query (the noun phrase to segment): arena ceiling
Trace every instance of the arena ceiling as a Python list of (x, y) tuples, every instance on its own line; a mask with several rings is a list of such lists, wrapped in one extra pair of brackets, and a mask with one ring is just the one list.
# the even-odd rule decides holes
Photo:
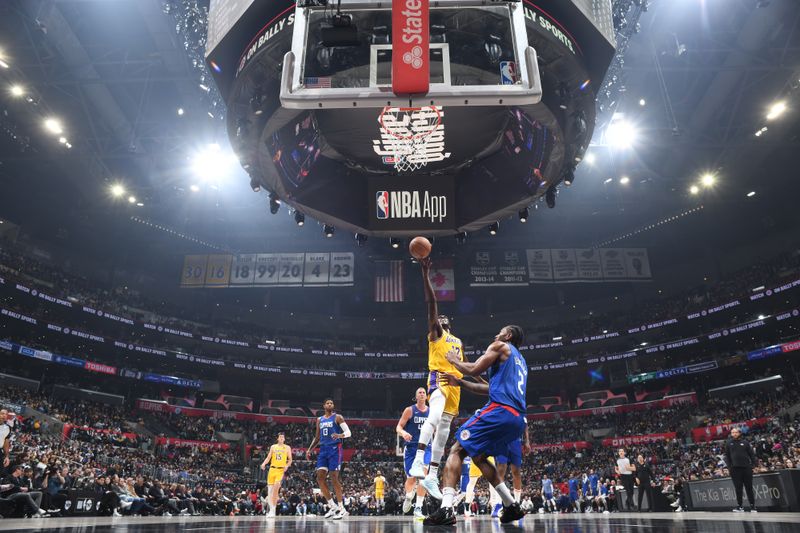
[[(169, 251), (210, 250), (203, 245), (136, 221), (146, 221), (233, 251), (260, 251), (288, 247), (320, 248), (323, 233), (311, 221), (299, 229), (284, 208), (272, 217), (265, 194), (251, 192), (245, 172), (239, 170), (228, 180), (193, 193), (192, 155), (213, 142), (226, 143), (223, 123), (192, 63), (174, 19), (161, 0), (10, 0), (0, 3), (0, 49), (10, 68), (0, 71), (4, 84), (21, 83), (33, 103), (2, 92), (0, 123), (0, 215), (37, 235), (59, 235), (69, 242), (95, 245), (121, 243), (137, 251), (153, 245)], [(652, 0), (624, 56), (624, 68), (617, 84), (624, 88), (600, 114), (592, 149), (595, 164), (581, 163), (573, 187), (561, 189), (555, 210), (539, 205), (525, 226), (514, 220), (502, 221), (498, 241), (553, 246), (589, 246), (610, 242), (651, 247), (676, 245), (740, 227), (765, 228), (797, 223), (794, 179), (796, 154), (800, 145), (800, 7), (795, 0)], [(617, 112), (636, 125), (639, 135), (633, 149), (619, 152), (604, 146), (603, 129)], [(43, 130), (42, 118), (55, 115), (62, 121), (71, 149)], [(718, 177), (715, 186), (694, 196), (688, 191), (706, 171)], [(768, 122), (765, 117), (771, 104), (785, 99), (789, 110), (780, 118)], [(113, 200), (107, 190), (119, 181), (137, 201)], [(355, 246), (350, 235), (335, 235), (339, 246)], [(702, 205), (702, 210), (668, 223), (657, 224)], [(370, 248), (389, 253), (387, 242), (369, 242)], [(767, 125), (768, 130), (758, 137), (754, 134)], [(483, 231), (474, 239), (490, 239)]]

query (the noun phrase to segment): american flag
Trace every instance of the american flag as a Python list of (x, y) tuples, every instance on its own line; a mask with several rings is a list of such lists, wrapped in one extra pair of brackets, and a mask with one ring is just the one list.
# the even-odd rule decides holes
[(331, 88), (331, 77), (311, 77), (309, 78), (305, 78), (305, 87), (309, 89), (316, 88)]
[(403, 279), (403, 261), (376, 261), (375, 288), (375, 302), (404, 302)]

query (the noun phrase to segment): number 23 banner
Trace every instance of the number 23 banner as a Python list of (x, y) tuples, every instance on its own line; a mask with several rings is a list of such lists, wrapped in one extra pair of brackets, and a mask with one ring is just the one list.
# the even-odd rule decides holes
[(180, 287), (189, 288), (211, 287), (218, 288), (263, 287), (271, 286), (284, 287), (319, 286), (352, 286), (354, 282), (354, 254), (349, 252), (289, 253), (222, 255), (195, 255), (185, 256)]

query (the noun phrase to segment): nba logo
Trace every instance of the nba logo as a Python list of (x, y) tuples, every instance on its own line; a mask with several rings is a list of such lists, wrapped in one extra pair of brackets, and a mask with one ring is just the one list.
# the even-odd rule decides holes
[(517, 80), (516, 67), (516, 63), (511, 61), (500, 61), (501, 85), (514, 85)]
[(383, 220), (389, 218), (389, 196), (388, 191), (377, 191), (376, 196), (377, 218)]

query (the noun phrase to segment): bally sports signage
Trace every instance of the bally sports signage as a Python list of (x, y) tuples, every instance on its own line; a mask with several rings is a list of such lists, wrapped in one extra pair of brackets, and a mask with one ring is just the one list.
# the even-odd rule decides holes
[(454, 184), (451, 177), (422, 178), (403, 177), (402, 179), (394, 178), (375, 178), (370, 180), (369, 215), (369, 225), (371, 230), (418, 230), (422, 232), (434, 230), (451, 229), (455, 228), (454, 197)]
[(429, 0), (392, 0), (392, 10), (393, 58), (392, 65), (392, 86), (394, 94), (427, 94), (429, 89), (430, 69)]

